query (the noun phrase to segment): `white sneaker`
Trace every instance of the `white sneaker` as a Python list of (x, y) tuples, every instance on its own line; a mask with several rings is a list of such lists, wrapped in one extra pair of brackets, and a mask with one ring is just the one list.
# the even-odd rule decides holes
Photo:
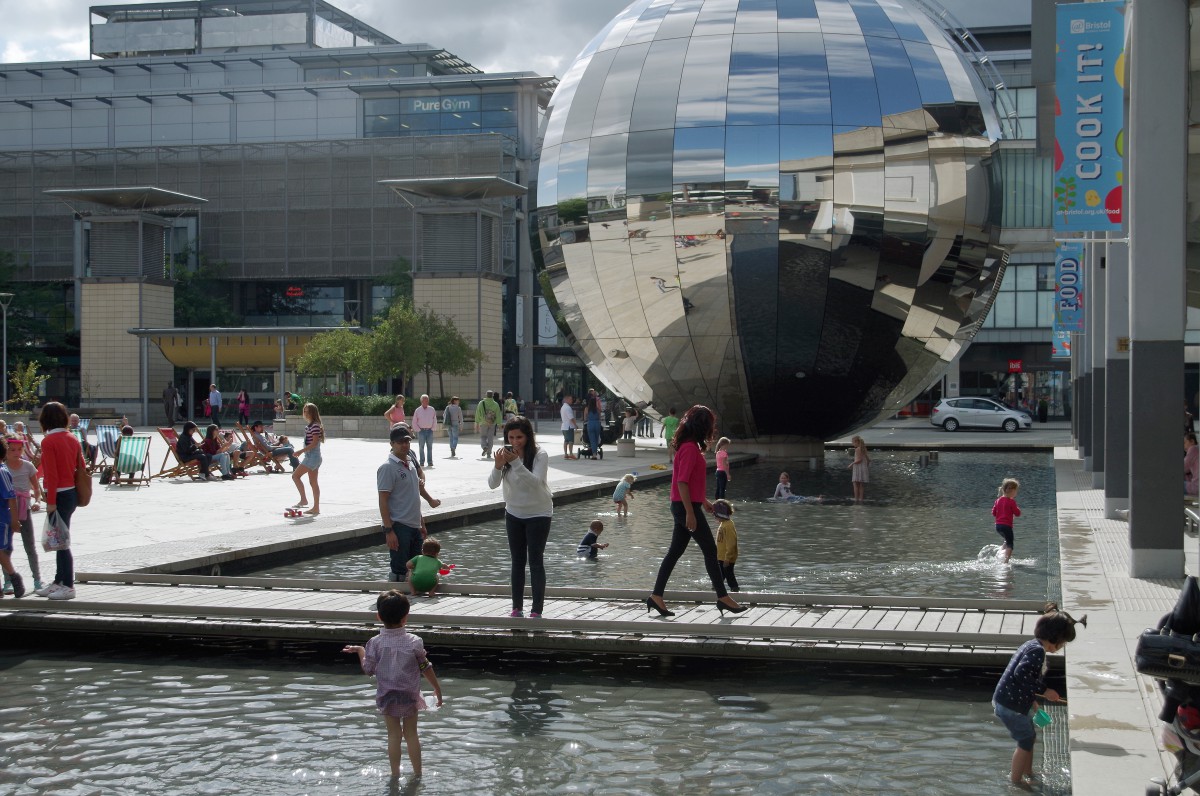
[(41, 597), (48, 597), (50, 594), (63, 588), (61, 584), (55, 583), (45, 584), (42, 588), (35, 589), (34, 594)]
[(75, 588), (60, 587), (59, 589), (47, 595), (48, 599), (53, 600), (67, 600), (74, 599), (76, 595)]

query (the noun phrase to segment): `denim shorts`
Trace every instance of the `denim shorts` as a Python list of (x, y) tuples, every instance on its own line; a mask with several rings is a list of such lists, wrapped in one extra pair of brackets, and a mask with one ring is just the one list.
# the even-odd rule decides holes
[(562, 431), (563, 436), (564, 440), (567, 444), (573, 444), (575, 441), (575, 429), (567, 429)]
[(302, 456), (300, 464), (310, 470), (316, 470), (322, 465), (322, 458), (319, 451), (314, 450), (307, 452)]
[(1026, 751), (1032, 751), (1036, 735), (1033, 722), (1029, 715), (1018, 712), (993, 702), (994, 712), (1009, 731), (1012, 738), (1016, 741), (1019, 748)]

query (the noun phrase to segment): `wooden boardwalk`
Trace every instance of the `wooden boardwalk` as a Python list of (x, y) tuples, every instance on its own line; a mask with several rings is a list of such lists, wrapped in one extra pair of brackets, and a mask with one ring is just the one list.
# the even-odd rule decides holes
[[(919, 665), (1003, 666), (1015, 648), (1029, 638), (1041, 604), (1035, 601), (843, 596), (742, 592), (736, 599), (753, 607), (742, 615), (719, 614), (710, 592), (669, 592), (666, 599), (677, 615), (666, 619), (647, 613), (642, 591), (550, 587), (542, 619), (511, 618), (508, 586), (454, 584), (434, 598), (415, 597), (409, 627), (431, 646), (511, 648), (600, 653), (897, 662)], [(170, 575), (80, 573), (78, 599), (58, 602), (35, 598), (0, 601), (0, 629), (65, 630), (80, 632), (347, 642), (367, 638), (379, 629), (373, 608), (376, 595), (390, 585), (381, 582)]]

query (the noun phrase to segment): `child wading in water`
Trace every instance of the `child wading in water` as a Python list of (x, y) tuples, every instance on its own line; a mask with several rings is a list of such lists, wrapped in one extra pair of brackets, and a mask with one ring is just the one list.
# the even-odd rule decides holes
[(413, 777), (420, 777), (422, 773), (421, 749), (417, 729), (417, 712), (427, 708), (420, 689), (420, 678), (423, 674), (433, 687), (438, 707), (442, 706), (443, 700), (440, 684), (427, 657), (421, 639), (404, 630), (410, 607), (407, 597), (395, 589), (380, 595), (377, 601), (377, 615), (386, 628), (367, 642), (366, 646), (346, 645), (344, 652), (357, 654), (364, 673), (377, 677), (377, 706), (385, 720), (388, 736), (388, 755), (393, 779), (399, 776), (403, 741), (407, 746)]
[(1014, 546), (1013, 519), (1022, 514), (1015, 500), (1020, 488), (1019, 482), (1013, 478), (1005, 478), (998, 490), (998, 497), (993, 506), (992, 513), (995, 519), (995, 530), (1004, 540), (1002, 551), (1003, 557), (1006, 562), (1011, 558)]
[(725, 498), (728, 483), (730, 479), (728, 456), (728, 447), (731, 441), (726, 437), (721, 437), (717, 442), (715, 448), (716, 473), (715, 500)]
[(600, 543), (598, 539), (603, 530), (603, 522), (596, 520), (590, 524), (588, 533), (582, 538), (577, 547), (577, 554), (581, 557), (596, 559), (599, 550), (608, 548), (608, 543)]
[[(992, 702), (995, 714), (1009, 731), (1018, 746), (1012, 757), (1010, 779), (1014, 785), (1027, 789), (1033, 779), (1032, 762), (1036, 734), (1030, 712), (1038, 708), (1038, 699), (1053, 702), (1064, 701), (1055, 690), (1047, 687), (1043, 680), (1046, 667), (1046, 653), (1059, 651), (1076, 637), (1075, 620), (1068, 614), (1059, 610), (1055, 603), (1048, 603), (1035, 626), (1033, 639), (1026, 642), (1013, 655), (995, 689)], [(1077, 621), (1086, 627), (1086, 615)]]
[(738, 542), (736, 529), (731, 517), (734, 510), (731, 504), (722, 498), (713, 502), (713, 515), (719, 522), (716, 540), (718, 562), (721, 567), (722, 575), (731, 592), (739, 592), (739, 587), (734, 574), (734, 566), (738, 556)]
[(447, 568), (445, 564), (438, 559), (441, 549), (439, 541), (432, 537), (427, 537), (422, 544), (421, 554), (410, 559), (406, 565), (409, 572), (409, 581), (413, 593), (434, 596), (440, 581), (440, 571)]
[(613, 499), (617, 512), (617, 516), (628, 515), (628, 500), (633, 498), (632, 487), (636, 478), (635, 474), (629, 473), (622, 477), (622, 479), (617, 485), (613, 494)]

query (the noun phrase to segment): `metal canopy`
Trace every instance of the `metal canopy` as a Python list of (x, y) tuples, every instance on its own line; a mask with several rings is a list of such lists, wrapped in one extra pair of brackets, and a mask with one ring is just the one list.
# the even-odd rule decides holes
[[(283, 362), (294, 362), (304, 351), (313, 338), (321, 333), (334, 331), (342, 327), (318, 327), (267, 326), (263, 327), (215, 327), (139, 328), (127, 329), (128, 333), (151, 341), (175, 367), (203, 369), (213, 366), (220, 368), (282, 369)], [(359, 334), (365, 331), (360, 327), (347, 327)]]
[(468, 176), (462, 177), (394, 179), (380, 180), (379, 183), (401, 194), (408, 194), (426, 199), (457, 199), (462, 200), (499, 198), (525, 195), (528, 191), (524, 186), (497, 176)]
[(43, 192), (47, 195), (66, 200), (86, 201), (115, 209), (127, 209), (143, 210), (167, 207), (190, 206), (197, 206), (209, 200), (152, 186), (139, 187), (106, 187), (49, 189)]

